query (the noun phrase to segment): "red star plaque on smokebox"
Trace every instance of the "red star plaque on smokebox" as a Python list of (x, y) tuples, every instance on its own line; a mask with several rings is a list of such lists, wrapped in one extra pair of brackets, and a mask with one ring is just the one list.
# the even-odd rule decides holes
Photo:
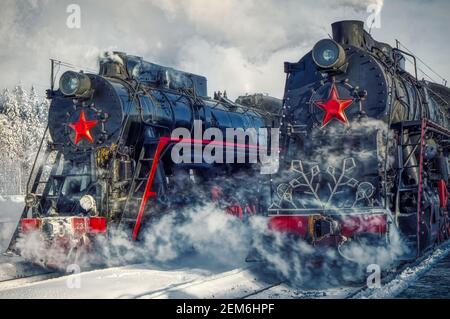
[(84, 111), (82, 110), (78, 121), (73, 123), (70, 123), (69, 126), (71, 128), (75, 131), (75, 135), (74, 142), (76, 145), (83, 137), (91, 143), (95, 142), (91, 134), (90, 129), (95, 126), (98, 122), (99, 121), (93, 120), (87, 121), (85, 115)]
[(345, 113), (345, 109), (349, 107), (353, 103), (353, 99), (340, 99), (336, 86), (333, 84), (327, 101), (316, 101), (315, 104), (326, 112), (323, 118), (322, 125), (324, 127), (334, 118), (338, 120), (345, 125), (349, 124)]

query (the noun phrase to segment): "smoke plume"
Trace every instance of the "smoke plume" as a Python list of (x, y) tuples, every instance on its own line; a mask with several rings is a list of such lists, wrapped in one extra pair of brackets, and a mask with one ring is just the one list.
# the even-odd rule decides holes
[(0, 88), (22, 82), (27, 85), (33, 84), (38, 87), (42, 95), (49, 84), (49, 58), (55, 58), (74, 64), (77, 68), (97, 69), (97, 57), (104, 51), (117, 50), (140, 56), (153, 62), (208, 76), (209, 92), (227, 90), (230, 97), (258, 91), (281, 97), (283, 86), (283, 61), (296, 61), (308, 51), (317, 40), (328, 36), (331, 23), (339, 19), (357, 19), (366, 20), (368, 14), (366, 10), (367, 5), (382, 2), (371, 0), (360, 1), (290, 0), (277, 1), (237, 0), (215, 1), (196, 0), (184, 1), (139, 0), (128, 3), (125, 9), (122, 1), (77, 1), (81, 11), (81, 28), (69, 28), (66, 23), (70, 13), (66, 12), (71, 1), (37, 0), (5, 0), (0, 15), (0, 40), (2, 44)]

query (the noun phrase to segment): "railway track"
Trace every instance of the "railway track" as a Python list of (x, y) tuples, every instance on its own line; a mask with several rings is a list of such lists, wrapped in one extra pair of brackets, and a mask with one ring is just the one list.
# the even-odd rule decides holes
[(40, 274), (47, 272), (45, 269), (32, 263), (27, 262), (23, 259), (19, 257), (2, 257), (0, 260), (0, 283), (2, 282)]
[(411, 283), (419, 278), (432, 268), (431, 267), (450, 254), (450, 243), (447, 242), (437, 247), (433, 250), (417, 259), (413, 262), (400, 264), (396, 270), (387, 274), (381, 278), (381, 287), (372, 289), (368, 288), (366, 285), (356, 290), (347, 297), (347, 299), (374, 298), (381, 298), (385, 297), (390, 298), (394, 297), (408, 287)]
[(138, 295), (131, 298), (157, 299), (162, 298), (174, 298), (176, 299), (195, 298), (242, 299), (267, 299), (280, 297), (281, 298), (311, 298), (331, 297), (341, 298), (351, 293), (356, 289), (353, 287), (346, 287), (342, 289), (326, 290), (312, 290), (296, 289), (288, 286), (288, 280), (281, 280), (276, 277), (263, 281), (259, 278), (258, 273), (261, 269), (257, 266), (252, 265), (246, 267), (201, 279), (178, 284), (155, 291), (151, 291)]
[[(199, 296), (202, 298), (231, 298), (229, 287), (233, 291), (233, 295), (239, 294), (239, 290), (246, 294), (249, 290), (253, 289), (256, 291), (261, 289), (265, 289), (269, 286), (273, 285), (275, 283), (261, 283), (252, 273), (258, 270), (258, 265), (249, 265), (249, 266), (236, 269), (226, 272), (194, 280), (183, 282), (153, 291), (149, 291), (132, 297), (137, 298), (153, 299), (166, 298), (185, 298), (189, 296)], [(221, 291), (217, 291), (216, 287), (222, 287)]]
[[(0, 258), (0, 290), (18, 287), (28, 284), (42, 281), (63, 276), (64, 273), (53, 271), (22, 260), (16, 257), (8, 257), (6, 258)], [(11, 260), (6, 259), (11, 258)]]
[(64, 274), (56, 272), (52, 272), (51, 271), (40, 274), (34, 275), (23, 276), (16, 278), (0, 281), (0, 290), (19, 287), (27, 284), (44, 281), (47, 280), (64, 276)]
[(446, 243), (439, 246), (434, 250), (411, 263), (406, 263), (400, 264), (393, 270), (382, 275), (380, 288), (368, 288), (366, 284), (362, 285), (345, 286), (341, 287), (325, 289), (314, 289), (310, 290), (304, 289), (293, 289), (287, 285), (287, 281), (280, 281), (272, 283), (267, 283), (259, 288), (246, 294), (239, 296), (240, 299), (265, 298), (285, 298), (287, 297), (305, 299), (303, 298), (342, 298), (346, 299), (361, 298), (382, 298), (385, 296), (389, 298), (394, 297), (415, 280), (419, 278), (429, 270), (435, 264), (450, 254), (450, 243)]
[(0, 257), (0, 290), (19, 286), (25, 284), (58, 277), (64, 275), (63, 273), (47, 269), (33, 263), (31, 263), (18, 256), (6, 256), (4, 255)]
[[(261, 299), (294, 298), (302, 299), (319, 298), (374, 298), (393, 297), (410, 284), (414, 276), (419, 278), (438, 261), (450, 254), (450, 244), (440, 246), (432, 253), (425, 256), (412, 263), (408, 263), (398, 266), (396, 270), (386, 274), (382, 278), (382, 287), (378, 289), (371, 289), (361, 285), (346, 285), (339, 287), (332, 287), (321, 289), (306, 289), (301, 287), (295, 288), (279, 278), (267, 275), (263, 264), (252, 264), (239, 268), (215, 274), (194, 275), (185, 269), (166, 270), (149, 266), (135, 268), (131, 265), (93, 270), (81, 274), (95, 286), (97, 280), (112, 278), (124, 278), (129, 275), (132, 280), (134, 271), (137, 278), (148, 278), (147, 281), (137, 280), (133, 289), (128, 283), (124, 286), (126, 291), (119, 290), (117, 294), (109, 294), (114, 298), (140, 298), (147, 299), (170, 298), (188, 299), (197, 298), (246, 299)], [(50, 271), (39, 267), (33, 267), (21, 261), (17, 262), (2, 262), (0, 258), (0, 290), (15, 288), (20, 289), (25, 285), (24, 291), (31, 289), (41, 289), (46, 284), (40, 285), (39, 282), (51, 279), (58, 281), (65, 280), (57, 278), (67, 274)], [(86, 287), (86, 292), (93, 295), (90, 287)], [(98, 284), (104, 284), (109, 285), (108, 281), (102, 281)], [(114, 285), (123, 283), (111, 281)], [(158, 282), (161, 278), (165, 278), (164, 282)], [(20, 291), (16, 291), (16, 295), (22, 295)], [(31, 288), (30, 283), (37, 283)], [(12, 266), (16, 266), (14, 273)], [(62, 291), (69, 294), (72, 292)], [(10, 271), (5, 273), (5, 269)]]

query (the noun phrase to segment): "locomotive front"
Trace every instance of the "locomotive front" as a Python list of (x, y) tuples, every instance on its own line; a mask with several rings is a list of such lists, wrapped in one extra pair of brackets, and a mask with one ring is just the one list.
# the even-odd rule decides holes
[[(48, 96), (51, 100), (48, 119), (48, 131), (45, 135), (28, 184), (28, 193), (21, 221), (9, 248), (14, 248), (18, 235), (37, 231), (53, 246), (55, 242), (70, 249), (91, 241), (92, 237), (118, 228), (128, 231), (133, 239), (137, 239), (142, 225), (149, 219), (170, 209), (169, 192), (176, 193), (176, 199), (186, 198), (186, 202), (176, 205), (188, 205), (207, 183), (210, 176), (216, 176), (220, 170), (213, 163), (193, 158), (192, 162), (179, 164), (172, 162), (170, 149), (180, 140), (171, 136), (176, 127), (192, 133), (196, 128), (202, 133), (205, 129), (213, 127), (224, 132), (229, 128), (241, 129), (269, 127), (273, 125), (273, 116), (267, 111), (234, 103), (219, 93), (213, 100), (207, 96), (206, 78), (147, 62), (138, 57), (116, 52), (101, 60), (99, 75), (68, 71), (62, 74), (58, 90), (48, 90)], [(248, 155), (248, 148), (230, 147), (233, 156), (242, 151)], [(209, 141), (201, 140), (193, 142), (199, 144), (201, 150)], [(187, 185), (193, 181), (190, 175), (195, 175), (198, 185)], [(180, 176), (185, 178), (180, 189)], [(186, 192), (191, 192), (190, 196), (181, 196)], [(230, 168), (223, 166), (226, 173)], [(197, 190), (192, 194), (193, 186)]]
[[(447, 204), (438, 198), (446, 197), (448, 177), (447, 150), (438, 145), (436, 136), (425, 135), (419, 130), (407, 129), (407, 125), (419, 125), (424, 121), (433, 122), (436, 127), (448, 127), (448, 111), (445, 104), (439, 102), (428, 84), (407, 72), (405, 68), (406, 59), (416, 59), (408, 53), (376, 41), (363, 29), (363, 21), (341, 21), (333, 24), (333, 38), (319, 41), (310, 52), (297, 63), (285, 63), (286, 81), (281, 129), (282, 167), (273, 182), (273, 200), (269, 210), (271, 214), (270, 225), (274, 230), (299, 236), (315, 246), (336, 246), (343, 257), (353, 259), (344, 252), (352, 243), (359, 242), (385, 246), (392, 242), (399, 230), (414, 256), (417, 248), (419, 252), (436, 240), (436, 236), (427, 239), (425, 244), (420, 231), (413, 230), (419, 223), (417, 203), (421, 201), (419, 193), (425, 189), (426, 205), (431, 207), (430, 215), (443, 214)], [(425, 164), (433, 174), (423, 178)], [(429, 164), (422, 158), (426, 143)], [(406, 128), (401, 133), (395, 127)], [(421, 220), (431, 220), (428, 215)], [(430, 224), (430, 229), (437, 227)]]

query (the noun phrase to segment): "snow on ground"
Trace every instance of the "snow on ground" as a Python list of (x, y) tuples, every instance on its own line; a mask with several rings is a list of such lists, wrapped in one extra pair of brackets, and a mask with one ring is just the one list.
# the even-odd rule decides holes
[[(180, 262), (157, 264), (145, 263), (83, 272), (79, 274), (69, 275), (37, 282), (22, 282), (16, 286), (9, 284), (3, 287), (0, 282), (0, 299), (15, 298), (79, 298), (84, 299), (107, 298), (178, 298), (182, 299), (213, 298), (251, 298), (274, 299), (297, 298), (301, 299), (320, 298), (347, 298), (360, 288), (356, 286), (350, 286), (308, 289), (290, 286), (274, 276), (268, 274), (263, 263), (243, 263), (234, 267), (219, 267), (213, 263), (209, 265), (201, 265), (201, 259), (197, 261), (194, 257), (189, 260), (184, 260)], [(421, 277), (441, 260), (450, 254), (450, 243), (439, 248), (431, 255), (415, 265), (407, 267), (391, 281), (385, 284), (379, 289), (366, 289), (356, 294), (352, 298), (393, 298)]]
[(283, 299), (287, 298), (304, 299), (342, 299), (346, 298), (354, 292), (358, 288), (345, 286), (322, 289), (309, 289), (293, 288), (286, 284), (282, 284), (262, 291), (258, 293), (248, 297), (248, 299)]
[[(12, 282), (5, 286), (0, 285), (0, 298), (140, 298), (265, 298), (269, 299), (288, 298), (344, 298), (352, 294), (358, 287), (333, 287), (321, 289), (306, 289), (292, 287), (279, 281), (280, 279), (267, 273), (263, 263), (244, 263), (231, 266), (221, 266), (210, 260), (209, 264), (205, 264), (205, 259), (196, 260), (194, 257), (177, 263), (146, 263), (89, 271), (36, 282), (21, 281), (19, 286)], [(385, 284), (379, 289), (366, 289), (356, 294), (353, 298), (392, 298), (398, 295), (440, 261), (450, 254), (450, 243), (439, 248), (431, 255), (415, 265), (410, 266), (399, 274), (391, 281)], [(2, 196), (0, 200), (0, 251), (5, 249), (20, 217), (23, 206), (23, 196)], [(0, 261), (4, 262), (7, 257), (3, 256)]]
[[(0, 291), (0, 298), (85, 298), (89, 299), (96, 298), (141, 298), (164, 297), (174, 298), (176, 296), (182, 298), (179, 288), (194, 286), (204, 282), (212, 278), (217, 292), (225, 292), (226, 288), (221, 285), (217, 277), (225, 277), (224, 281), (241, 273), (246, 275), (238, 276), (241, 281), (252, 271), (246, 267), (225, 271), (222, 275), (210, 269), (194, 268), (183, 268), (173, 269), (146, 264), (139, 264), (80, 273), (79, 275), (71, 275), (21, 286)], [(184, 295), (184, 298), (201, 298), (208, 297), (211, 291), (208, 287), (201, 291), (197, 291), (191, 295)]]
[(247, 266), (205, 278), (200, 278), (196, 281), (187, 283), (183, 285), (173, 287), (167, 290), (148, 293), (140, 296), (141, 298), (150, 299), (154, 298), (161, 299), (165, 298), (176, 299), (205, 298), (219, 298), (224, 299), (237, 298), (241, 298), (254, 293), (279, 282), (276, 278), (263, 278), (259, 275), (255, 266)]
[(431, 269), (444, 258), (450, 254), (450, 242), (440, 247), (429, 256), (417, 264), (406, 268), (391, 281), (379, 288), (373, 289), (367, 289), (355, 295), (353, 298), (358, 299), (373, 299), (394, 298), (410, 286)]
[(132, 266), (120, 267), (81, 273), (80, 275), (71, 275), (0, 291), (0, 298), (85, 298), (89, 299), (96, 298), (131, 298), (177, 285), (195, 280), (210, 273), (197, 269), (185, 269), (169, 271), (165, 269), (154, 268), (143, 265), (134, 265)]
[(400, 299), (450, 299), (450, 279), (449, 275), (450, 263), (450, 256), (448, 256), (438, 263), (428, 272), (396, 297)]
[(215, 269), (184, 267), (173, 268), (166, 266), (159, 266), (147, 264), (140, 264), (83, 272), (78, 275), (70, 275), (38, 282), (21, 284), (20, 286), (0, 290), (0, 299), (17, 298), (79, 298), (84, 299), (107, 298), (131, 298), (152, 299), (171, 298), (188, 299), (221, 298), (227, 299), (246, 298), (343, 298), (355, 289), (350, 287), (324, 290), (308, 290), (296, 289), (283, 285), (279, 285), (279, 279), (266, 274), (264, 270), (264, 264), (244, 264), (240, 267), (233, 269)]
[(19, 221), (23, 206), (24, 197), (19, 195), (13, 196), (0, 196), (0, 253), (4, 252), (6, 249), (10, 239)]

